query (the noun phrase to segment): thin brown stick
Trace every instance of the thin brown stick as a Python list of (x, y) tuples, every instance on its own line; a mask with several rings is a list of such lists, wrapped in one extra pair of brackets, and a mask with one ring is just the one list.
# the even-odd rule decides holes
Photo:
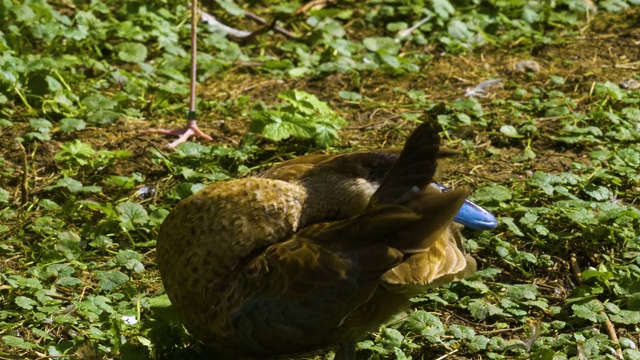
[(582, 273), (578, 263), (577, 264), (577, 259), (575, 254), (572, 254), (570, 258), (570, 266), (575, 276), (578, 283), (579, 285), (582, 281)]
[(510, 332), (519, 331), (523, 329), (523, 328), (521, 325), (520, 327), (510, 328), (499, 329), (486, 331), (479, 331), (478, 333), (483, 335), (487, 335), (503, 333)]
[(48, 296), (52, 298), (61, 300), (70, 301), (68, 302), (74, 301), (74, 298), (59, 295), (51, 294), (50, 294), (46, 296)]
[(456, 349), (452, 351), (444, 355), (443, 355), (436, 359), (437, 360), (442, 360), (450, 356), (459, 351), (459, 349)]
[[(619, 359), (624, 359), (624, 356), (621, 349), (618, 337), (617, 338), (616, 330), (613, 324), (609, 318), (608, 315), (605, 321), (605, 328), (609, 336), (613, 342), (617, 345), (616, 348), (616, 354)], [(603, 310), (601, 314), (606, 314)]]
[[(616, 346), (616, 354), (618, 359), (624, 359), (624, 357), (615, 328), (609, 317), (604, 310), (600, 313), (605, 316), (605, 328), (610, 338)], [(570, 266), (573, 272), (576, 277), (578, 283), (582, 283), (582, 273), (578, 263), (575, 254), (572, 254), (570, 260)], [(578, 348), (579, 356), (581, 352), (579, 346)], [(596, 299), (600, 304), (601, 304), (600, 300)]]
[(578, 356), (579, 360), (588, 360), (585, 356), (582, 349), (582, 345), (578, 343), (576, 343), (577, 353), (578, 351)]
[(192, 0), (192, 6), (191, 10), (192, 14), (192, 19), (191, 46), (191, 72), (190, 95), (189, 112), (192, 113), (188, 116), (188, 120), (193, 120), (189, 117), (192, 116), (195, 118), (196, 104), (196, 81), (197, 59), (196, 61), (197, 53), (197, 35), (198, 15), (197, 0)]

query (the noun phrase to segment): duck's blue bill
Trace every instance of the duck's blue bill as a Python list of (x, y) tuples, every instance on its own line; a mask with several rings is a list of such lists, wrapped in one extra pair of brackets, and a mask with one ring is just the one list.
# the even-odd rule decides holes
[[(496, 228), (499, 223), (493, 214), (469, 200), (465, 200), (454, 221), (474, 230), (488, 230)], [(443, 191), (449, 191), (446, 187), (436, 183), (435, 185)]]

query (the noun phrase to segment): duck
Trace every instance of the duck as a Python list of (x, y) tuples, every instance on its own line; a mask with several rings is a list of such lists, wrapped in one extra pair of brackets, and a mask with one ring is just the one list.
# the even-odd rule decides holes
[[(288, 181), (293, 181), (298, 179), (317, 164), (342, 155), (320, 154), (311, 154), (296, 157), (280, 163), (274, 166), (258, 175), (259, 177), (263, 177)], [(469, 200), (465, 200), (462, 207), (454, 220), (457, 223), (464, 227), (474, 230), (490, 230), (498, 227), (498, 222), (494, 215), (480, 206)], [(434, 180), (442, 179), (443, 173), (442, 169), (445, 164), (444, 160), (460, 155), (460, 153), (451, 149), (441, 148), (438, 154), (436, 172), (434, 175)], [(383, 152), (392, 154), (396, 156), (400, 154), (401, 149), (377, 149), (376, 152)], [(431, 184), (443, 191), (448, 191), (449, 189), (436, 181)], [(361, 152), (367, 152), (371, 150), (358, 151)]]
[[(446, 157), (446, 151), (440, 154), (440, 125), (426, 120), (408, 138), (402, 150), (369, 150), (337, 155), (310, 155), (293, 159), (276, 166), (257, 176), (215, 183), (177, 204), (161, 225), (157, 238), (156, 260), (165, 290), (179, 317), (190, 333), (206, 345), (231, 358), (266, 358), (334, 349), (339, 360), (355, 360), (356, 342), (397, 314), (410, 308), (410, 299), (431, 288), (464, 278), (476, 271), (476, 261), (462, 249), (461, 226), (453, 222), (467, 203), (468, 188), (445, 189), (433, 182), (439, 158)], [(483, 208), (474, 224), (489, 224), (493, 216)], [(467, 205), (466, 219), (473, 216), (474, 205)]]

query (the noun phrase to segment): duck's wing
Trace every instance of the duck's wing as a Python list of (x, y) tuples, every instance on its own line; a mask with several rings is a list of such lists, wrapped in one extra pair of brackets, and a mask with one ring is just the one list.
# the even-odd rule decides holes
[[(353, 340), (371, 328), (342, 326), (355, 323), (348, 317), (367, 302), (378, 288), (381, 276), (410, 257), (408, 253), (424, 246), (426, 239), (439, 238), (448, 227), (435, 223), (442, 221), (452, 221), (467, 193), (463, 191), (453, 191), (448, 193), (433, 192), (419, 194), (417, 199), (405, 205), (383, 204), (370, 208), (357, 217), (338, 222), (316, 224), (300, 231), (290, 240), (271, 246), (248, 265), (243, 280), (235, 284), (240, 291), (246, 291), (250, 296), (232, 315), (237, 333), (236, 337), (245, 343), (268, 352), (278, 353), (286, 349), (293, 351), (304, 351), (325, 342), (327, 345), (345, 340)], [(433, 221), (429, 219), (434, 213), (448, 214)], [(459, 207), (449, 206), (453, 202)]]
[(245, 271), (230, 284), (236, 289), (230, 291), (243, 294), (244, 300), (231, 315), (233, 319), (234, 341), (247, 347), (252, 353), (261, 354), (299, 352), (329, 346), (342, 340), (351, 329), (341, 328), (345, 318), (368, 299), (378, 286), (380, 275), (402, 261), (403, 253), (377, 241), (381, 234), (394, 230), (386, 227), (389, 222), (395, 226), (401, 221), (414, 220), (415, 216), (406, 219), (385, 211), (377, 213), (370, 212), (356, 218), (338, 222), (316, 224), (300, 231), (290, 240), (271, 246), (248, 264)]

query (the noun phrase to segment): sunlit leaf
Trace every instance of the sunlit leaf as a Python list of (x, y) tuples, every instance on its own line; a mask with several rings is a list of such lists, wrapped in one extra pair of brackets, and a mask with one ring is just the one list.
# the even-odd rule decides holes
[(132, 62), (137, 63), (142, 62), (146, 59), (147, 55), (147, 49), (144, 45), (140, 43), (128, 42), (123, 42), (117, 46), (118, 52), (118, 57), (123, 61), (128, 62)]

